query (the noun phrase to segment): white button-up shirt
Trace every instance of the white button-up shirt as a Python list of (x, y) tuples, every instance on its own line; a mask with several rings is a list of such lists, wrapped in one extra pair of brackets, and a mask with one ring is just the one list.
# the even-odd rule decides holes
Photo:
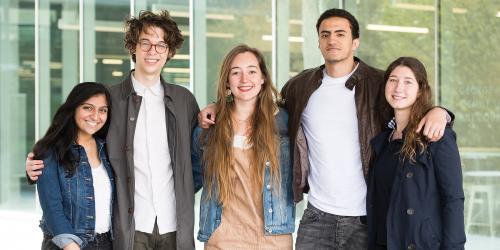
[(137, 119), (134, 141), (134, 149), (133, 153), (134, 159), (135, 187), (135, 201), (134, 208), (135, 230), (147, 233), (153, 233), (154, 223), (156, 217), (160, 234), (176, 231), (176, 202), (175, 198), (173, 173), (168, 144), (165, 107), (164, 100), (164, 91), (159, 78), (156, 84), (150, 87), (146, 87), (135, 79), (132, 74), (132, 81), (134, 89), (138, 95), (142, 96), (142, 101)]

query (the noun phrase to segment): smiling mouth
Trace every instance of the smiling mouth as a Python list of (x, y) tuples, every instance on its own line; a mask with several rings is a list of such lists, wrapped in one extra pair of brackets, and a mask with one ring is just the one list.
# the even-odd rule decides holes
[(400, 96), (392, 95), (392, 99), (397, 100), (402, 100), (406, 98), (401, 96)]
[(254, 86), (241, 86), (237, 87), (238, 89), (239, 90), (243, 92), (246, 92), (252, 89)]
[(145, 59), (146, 62), (151, 63), (155, 63), (159, 61), (159, 59)]
[(93, 127), (96, 127), (98, 124), (98, 122), (86, 121), (85, 120), (86, 124), (87, 124)]

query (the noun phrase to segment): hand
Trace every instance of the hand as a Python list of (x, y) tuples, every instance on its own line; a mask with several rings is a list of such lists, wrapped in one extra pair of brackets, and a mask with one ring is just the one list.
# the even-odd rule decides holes
[(42, 160), (33, 160), (34, 155), (31, 151), (27, 156), (26, 161), (26, 166), (25, 164), (26, 171), (29, 177), (32, 181), (36, 181), (38, 178), (42, 173), (42, 168), (44, 167), (43, 162)]
[(198, 113), (198, 122), (200, 127), (206, 129), (215, 124), (216, 108), (215, 104), (210, 104)]
[(422, 132), (424, 136), (426, 136), (429, 141), (433, 142), (437, 141), (443, 137), (445, 129), (447, 123), (446, 119), (447, 111), (439, 107), (435, 107), (428, 112), (422, 119), (418, 125), (416, 132), (418, 133), (424, 128)]
[(73, 242), (69, 244), (64, 247), (63, 250), (80, 250), (80, 247), (77, 243)]

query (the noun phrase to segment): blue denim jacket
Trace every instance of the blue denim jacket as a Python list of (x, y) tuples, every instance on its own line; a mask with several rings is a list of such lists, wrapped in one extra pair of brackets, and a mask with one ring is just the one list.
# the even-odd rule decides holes
[[(293, 202), (292, 183), (292, 162), (290, 157), (290, 153), (288, 131), (288, 115), (285, 110), (281, 109), (276, 116), (276, 122), (279, 130), (280, 144), (280, 157), (281, 185), (279, 195), (277, 193), (270, 177), (270, 168), (266, 166), (263, 191), (263, 199), (264, 229), (266, 235), (286, 234), (295, 232), (295, 203)], [(212, 195), (210, 199), (207, 198), (208, 193), (203, 189), (200, 201), (200, 220), (199, 225), (198, 240), (205, 242), (209, 239), (213, 232), (217, 229), (221, 222), (222, 207), (218, 200), (217, 195)], [(192, 153), (193, 175), (196, 191), (203, 187), (203, 177), (201, 160), (203, 149), (200, 143), (200, 135), (202, 130), (199, 126), (193, 133)]]
[[(43, 160), (44, 164), (43, 174), (38, 178), (37, 185), (39, 198), (43, 213), (40, 225), (43, 233), (53, 237), (52, 242), (61, 248), (74, 241), (79, 244), (81, 248), (85, 248), (89, 241), (93, 241), (95, 236), (95, 207), (93, 181), (91, 168), (84, 147), (73, 143), (70, 150), (75, 155), (79, 155), (79, 164), (73, 176), (68, 178), (66, 171), (56, 158), (55, 152), (51, 151)], [(110, 198), (113, 205), (115, 192), (113, 173), (105, 152), (104, 141), (96, 138), (96, 141), (101, 162), (105, 168), (110, 179), (112, 193)], [(111, 212), (113, 211), (112, 206), (110, 206)]]

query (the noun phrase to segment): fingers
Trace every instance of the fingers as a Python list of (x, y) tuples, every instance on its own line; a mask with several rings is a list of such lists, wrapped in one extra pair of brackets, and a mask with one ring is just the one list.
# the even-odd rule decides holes
[(26, 161), (26, 166), (25, 164), (26, 171), (29, 177), (32, 181), (36, 181), (41, 174), (42, 174), (42, 170), (44, 166), (43, 161), (44, 160), (33, 160), (34, 155), (31, 151), (27, 156)]
[(416, 132), (419, 133), (422, 129), (425, 123), (426, 123), (426, 119), (424, 117), (419, 123), (417, 127)]

